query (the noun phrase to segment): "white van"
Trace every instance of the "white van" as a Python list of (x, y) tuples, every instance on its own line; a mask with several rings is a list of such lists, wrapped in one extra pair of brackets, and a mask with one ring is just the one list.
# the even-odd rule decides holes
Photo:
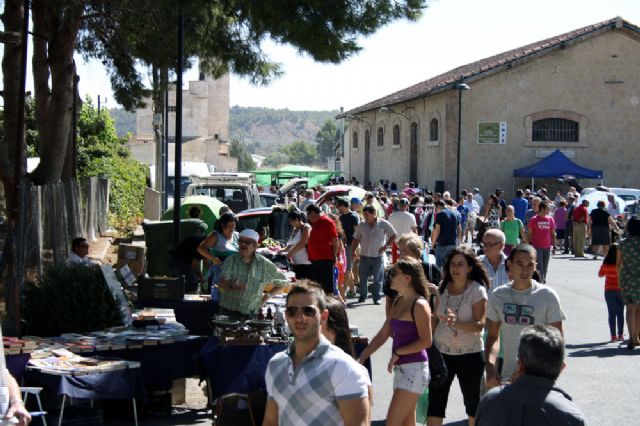
[(238, 213), (244, 210), (261, 207), (261, 203), (258, 189), (256, 182), (255, 175), (248, 173), (214, 173), (206, 176), (191, 176), (192, 182), (186, 189), (186, 196), (199, 195), (209, 196), (216, 198), (220, 201), (228, 206), (234, 213)]

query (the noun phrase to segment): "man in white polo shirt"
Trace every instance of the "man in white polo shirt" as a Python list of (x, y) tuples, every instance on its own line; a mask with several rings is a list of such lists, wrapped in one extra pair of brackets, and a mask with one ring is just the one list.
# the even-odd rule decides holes
[(370, 407), (368, 394), (369, 378), (365, 370), (349, 355), (339, 348), (330, 344), (328, 340), (321, 335), (321, 323), (327, 321), (328, 314), (324, 292), (319, 288), (305, 284), (294, 286), (287, 295), (287, 304), (285, 312), (287, 323), (294, 337), (294, 341), (289, 350), (276, 354), (269, 362), (265, 377), (268, 396), (263, 426), (335, 425), (362, 426), (367, 424)]
[[(412, 232), (417, 234), (417, 226), (415, 217), (416, 216), (409, 212), (410, 203), (407, 198), (401, 198), (399, 202), (398, 211), (391, 214), (388, 220), (396, 232), (398, 236), (405, 234), (412, 233)], [(396, 263), (398, 256), (398, 248), (396, 243), (394, 242), (392, 246), (392, 263)]]

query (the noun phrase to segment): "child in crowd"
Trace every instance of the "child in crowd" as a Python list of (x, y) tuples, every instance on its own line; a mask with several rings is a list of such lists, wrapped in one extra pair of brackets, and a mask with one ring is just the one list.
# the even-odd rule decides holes
[[(617, 244), (612, 244), (609, 249), (605, 257), (598, 273), (598, 277), (605, 277), (605, 289), (604, 294), (608, 312), (608, 320), (611, 338), (611, 342), (624, 341), (623, 331), (624, 327), (624, 306), (622, 298), (621, 289), (618, 282), (618, 275), (616, 267)], [(616, 336), (616, 319), (617, 321), (617, 330), (618, 332)]]

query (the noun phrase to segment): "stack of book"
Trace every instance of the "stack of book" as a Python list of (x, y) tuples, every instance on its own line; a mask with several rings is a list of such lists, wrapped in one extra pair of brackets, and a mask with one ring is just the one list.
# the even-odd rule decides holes
[(11, 355), (25, 353), (30, 353), (34, 351), (37, 346), (37, 342), (34, 338), (30, 337), (26, 337), (21, 339), (16, 337), (11, 337), (3, 336), (3, 341), (4, 351), (5, 355)]
[(32, 337), (34, 344), (31, 357), (37, 359), (48, 358), (54, 350), (64, 349), (75, 354), (131, 349), (138, 349), (149, 346), (168, 344), (197, 337), (188, 335), (187, 329), (176, 327), (156, 326), (154, 330), (143, 330), (123, 327), (119, 327), (101, 331), (97, 331), (84, 334), (74, 333), (69, 333), (56, 337), (40, 338)]
[(126, 360), (106, 359), (79, 356), (65, 349), (54, 349), (48, 357), (29, 360), (29, 368), (43, 372), (61, 375), (83, 375), (99, 373), (129, 368), (140, 368), (140, 363)]

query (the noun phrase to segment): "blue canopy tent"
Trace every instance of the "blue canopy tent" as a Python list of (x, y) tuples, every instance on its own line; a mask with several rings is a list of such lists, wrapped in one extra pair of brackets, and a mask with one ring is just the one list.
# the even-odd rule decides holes
[(573, 162), (557, 148), (553, 153), (531, 165), (514, 170), (513, 175), (514, 179), (517, 177), (530, 177), (532, 180), (531, 187), (534, 188), (534, 178), (556, 178), (568, 175), (572, 176), (576, 178), (599, 179), (602, 184), (603, 174), (603, 170), (594, 170), (583, 167)]

